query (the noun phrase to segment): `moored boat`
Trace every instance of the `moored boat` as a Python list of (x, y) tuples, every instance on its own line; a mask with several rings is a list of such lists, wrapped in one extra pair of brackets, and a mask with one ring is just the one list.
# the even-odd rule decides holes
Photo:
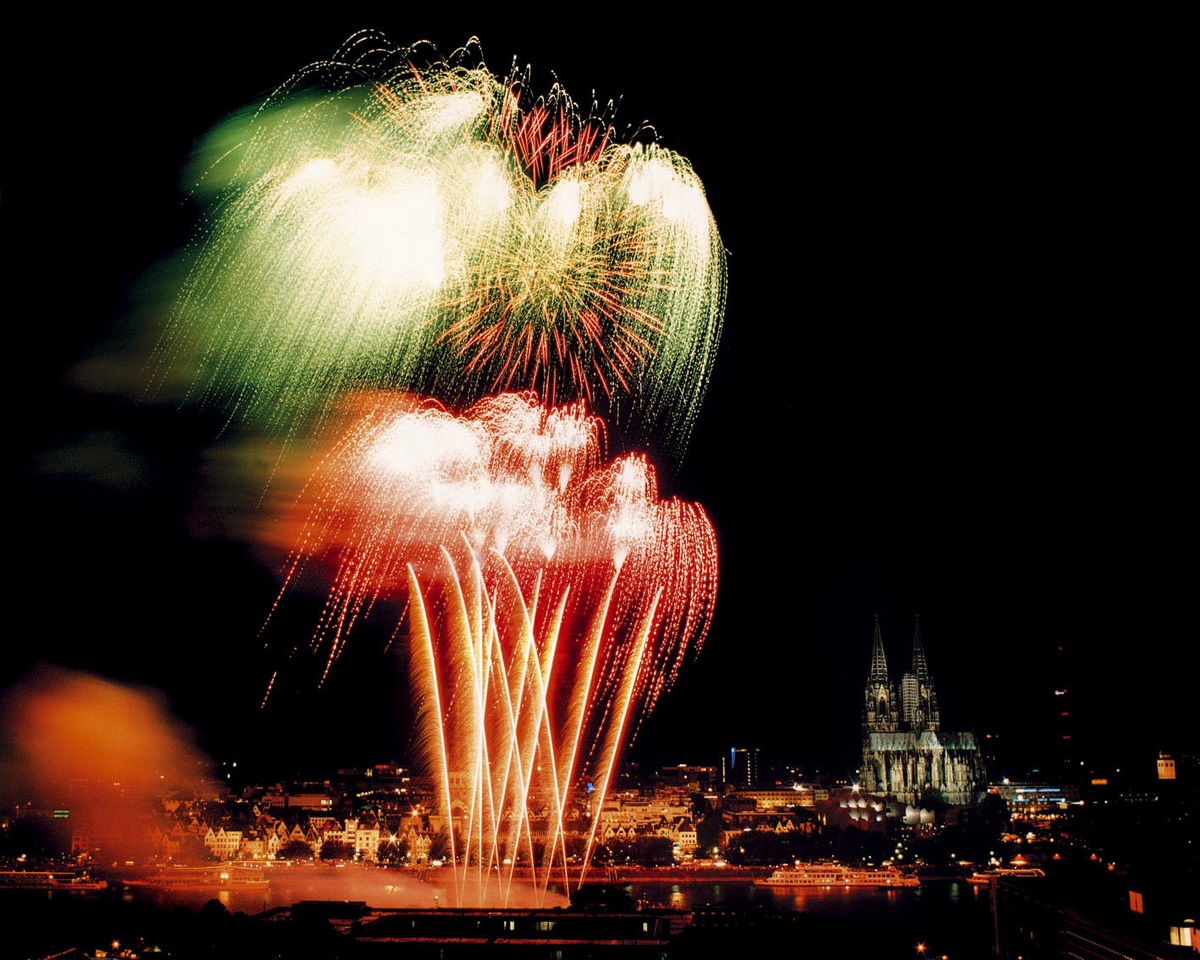
[(857, 887), (885, 888), (918, 886), (920, 882), (918, 876), (902, 872), (896, 866), (877, 867), (852, 867), (835, 863), (808, 863), (798, 862), (792, 866), (777, 869), (768, 877), (755, 880), (758, 885), (820, 888)]
[(967, 882), (976, 886), (987, 886), (993, 878), (1012, 878), (1045, 877), (1043, 869), (1031, 867), (1018, 867), (1016, 868), (1000, 868), (984, 871), (977, 871), (967, 878)]
[(105, 890), (108, 885), (106, 881), (93, 879), (88, 874), (69, 871), (35, 870), (37, 871), (0, 871), (0, 889), (11, 889), (49, 891), (68, 890), (80, 892)]
[(204, 888), (213, 887), (225, 888), (234, 887), (266, 887), (270, 883), (260, 867), (244, 867), (225, 864), (221, 865), (195, 867), (175, 866), (146, 877), (125, 880), (128, 885), (183, 888), (188, 887)]

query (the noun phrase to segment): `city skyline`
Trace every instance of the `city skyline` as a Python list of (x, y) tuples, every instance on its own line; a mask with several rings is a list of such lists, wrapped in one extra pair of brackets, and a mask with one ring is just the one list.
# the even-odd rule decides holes
[[(681, 468), (659, 467), (674, 492), (705, 507), (718, 536), (720, 579), (709, 639), (646, 721), (633, 750), (662, 761), (699, 762), (738, 742), (821, 768), (855, 754), (874, 615), (880, 615), (889, 656), (903, 658), (918, 613), (943, 712), (952, 725), (1032, 739), (1052, 721), (1054, 684), (1072, 684), (1081, 747), (1102, 764), (1152, 763), (1160, 749), (1195, 750), (1184, 696), (1171, 683), (1194, 663), (1183, 606), (1188, 592), (1169, 546), (1187, 542), (1182, 460), (1186, 393), (1168, 332), (1158, 331), (1160, 284), (1179, 259), (1157, 227), (1179, 180), (1166, 101), (1146, 102), (1171, 78), (1062, 48), (1062, 37), (1023, 42), (1019, 68), (1000, 37), (950, 44), (821, 26), (780, 48), (755, 42), (764, 24), (678, 27), (648, 23), (631, 31), (644, 55), (625, 58), (618, 31), (562, 40), (550, 30), (442, 17), (402, 22), (329, 22), (228, 32), (204, 23), (182, 37), (98, 28), (62, 38), (36, 76), (33, 188), (13, 190), (26, 277), (45, 295), (44, 320), (30, 319), (38, 397), (18, 426), (23, 496), (21, 597), (42, 615), (35, 634), (5, 664), (5, 688), (44, 661), (160, 690), (214, 756), (285, 738), (377, 755), (403, 747), (408, 684), (380, 625), (361, 630), (324, 688), (285, 690), (274, 713), (258, 709), (266, 671), (257, 634), (279, 586), (274, 569), (235, 536), (254, 498), (212, 484), (213, 471), (239, 438), (215, 420), (114, 391), (160, 328), (171, 259), (195, 226), (185, 194), (189, 149), (218, 119), (261, 98), (309, 62), (330, 55), (357, 27), (379, 27), (398, 45), (429, 38), (444, 54), (476, 35), (492, 68), (527, 62), (539, 90), (558, 78), (577, 100), (617, 98), (617, 129), (646, 122), (697, 168), (729, 256), (729, 297), (713, 380)], [(310, 609), (275, 627), (302, 631)]]

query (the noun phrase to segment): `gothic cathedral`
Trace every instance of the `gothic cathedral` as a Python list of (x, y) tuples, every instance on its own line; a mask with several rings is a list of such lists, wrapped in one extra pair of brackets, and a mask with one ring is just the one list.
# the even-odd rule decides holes
[(861, 788), (869, 794), (886, 795), (906, 804), (922, 806), (939, 797), (950, 805), (971, 804), (984, 784), (982, 763), (973, 733), (942, 731), (936, 691), (927, 666), (918, 617), (914, 633), (911, 668), (900, 680), (899, 692), (889, 676), (878, 617), (876, 615), (873, 647), (864, 701)]

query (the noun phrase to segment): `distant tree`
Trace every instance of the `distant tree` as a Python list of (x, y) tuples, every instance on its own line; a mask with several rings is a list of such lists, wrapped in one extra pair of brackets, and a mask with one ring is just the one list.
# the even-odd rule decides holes
[(29, 860), (33, 860), (49, 858), (54, 852), (45, 824), (29, 818), (16, 818), (5, 821), (0, 827), (0, 855), (7, 859), (24, 856)]
[(674, 863), (674, 844), (669, 838), (660, 836), (638, 836), (631, 845), (633, 860), (642, 866), (665, 866)]
[(867, 860), (881, 861), (888, 858), (894, 849), (895, 841), (885, 833), (865, 830), (855, 827), (834, 827), (827, 831), (831, 855), (846, 863), (855, 863)]
[(818, 834), (794, 829), (792, 832), (782, 834), (779, 838), (783, 846), (785, 855), (782, 860), (811, 860), (820, 859), (828, 845), (823, 837)]
[(307, 842), (298, 840), (290, 841), (279, 849), (274, 857), (279, 860), (310, 860), (314, 859), (313, 849)]
[(444, 826), (431, 836), (427, 854), (429, 860), (445, 860), (449, 858), (451, 847), (449, 834)]
[(392, 864), (402, 864), (408, 861), (410, 853), (410, 848), (408, 842), (402, 838), (394, 841), (381, 841), (377, 853), (378, 862)]
[(182, 841), (176, 859), (181, 862), (187, 864), (215, 862), (218, 857), (206, 846), (201, 838), (193, 834), (189, 834)]
[(727, 856), (731, 863), (762, 865), (770, 865), (777, 864), (789, 859), (788, 847), (781, 837), (772, 832), (753, 830), (743, 833), (736, 843), (730, 845)]
[(714, 848), (719, 847), (722, 827), (721, 813), (711, 810), (696, 822), (697, 843), (698, 849), (705, 857), (709, 856)]
[(463, 851), (463, 845), (460, 832), (456, 829), (453, 836), (453, 846), (451, 842), (451, 838), (447, 828), (443, 825), (431, 838), (427, 857), (431, 860), (449, 861), (455, 851)]
[(564, 839), (564, 843), (566, 854), (568, 861), (573, 863), (582, 859), (586, 854), (587, 842), (587, 838), (580, 834), (569, 834)]
[(227, 908), (221, 903), (219, 899), (214, 899), (207, 900), (201, 909), (200, 914), (201, 919), (206, 923), (213, 924), (219, 924), (226, 923), (229, 919), (230, 915)]
[(668, 865), (673, 862), (673, 843), (669, 838), (651, 835), (633, 837), (624, 841), (614, 839), (605, 844), (599, 845), (593, 850), (592, 861), (599, 865), (631, 863), (646, 866)]
[(349, 844), (340, 841), (331, 840), (323, 842), (320, 853), (320, 859), (323, 861), (346, 860), (353, 860), (355, 853), (355, 848)]
[(978, 805), (978, 821), (983, 830), (991, 834), (997, 835), (1008, 826), (1010, 815), (1008, 805), (1004, 798), (997, 793), (988, 792)]

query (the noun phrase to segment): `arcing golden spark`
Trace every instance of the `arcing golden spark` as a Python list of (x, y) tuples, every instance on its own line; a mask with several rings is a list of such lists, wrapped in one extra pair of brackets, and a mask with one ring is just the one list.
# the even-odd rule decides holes
[[(419, 727), (442, 810), (460, 809), (461, 847), (453, 852), (457, 901), (463, 901), (471, 874), (482, 897), (494, 881), (506, 898), (514, 872), (493, 873), (523, 854), (543, 895), (553, 872), (568, 883), (583, 879), (593, 839), (590, 835), (574, 879), (568, 873), (562, 817), (581, 780), (594, 783), (600, 808), (623, 744), (672, 681), (681, 662), (701, 645), (711, 623), (717, 583), (716, 537), (699, 506), (658, 497), (654, 472), (644, 457), (633, 455), (602, 463), (602, 425), (580, 405), (547, 410), (530, 393), (486, 398), (461, 415), (393, 394), (363, 396), (352, 422), (298, 500), (299, 518), (281, 600), (305, 565), (321, 559), (334, 569), (325, 609), (310, 638), (332, 666), (354, 624), (384, 595), (406, 599)], [(544, 810), (554, 831), (539, 857), (534, 857), (532, 810)]]

